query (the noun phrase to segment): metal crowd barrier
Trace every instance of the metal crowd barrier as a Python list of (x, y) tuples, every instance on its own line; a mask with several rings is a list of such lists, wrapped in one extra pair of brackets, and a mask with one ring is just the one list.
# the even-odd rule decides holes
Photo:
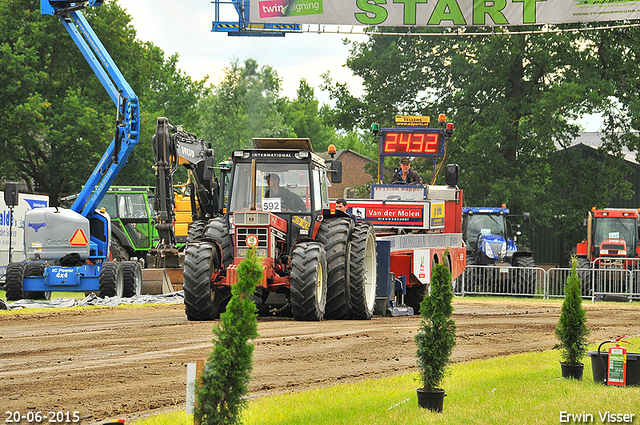
[[(571, 268), (551, 268), (547, 270), (539, 268), (487, 266), (467, 265), (465, 272), (453, 282), (454, 293), (461, 296), (472, 295), (519, 296), (549, 298), (559, 298), (564, 297), (564, 290), (567, 279), (571, 272)], [(620, 259), (613, 263), (610, 259), (599, 259), (593, 263), (591, 268), (578, 268), (577, 273), (581, 283), (581, 294), (583, 298), (593, 300), (640, 300), (640, 259), (632, 258)]]

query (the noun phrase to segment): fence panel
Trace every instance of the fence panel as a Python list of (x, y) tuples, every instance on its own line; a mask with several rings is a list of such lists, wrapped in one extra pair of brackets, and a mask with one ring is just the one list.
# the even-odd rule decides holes
[(517, 267), (503, 266), (487, 266), (467, 265), (465, 272), (459, 277), (455, 284), (454, 289), (455, 293), (462, 296), (469, 295), (505, 295), (528, 296), (545, 296), (545, 287), (546, 278), (544, 269), (540, 268)]

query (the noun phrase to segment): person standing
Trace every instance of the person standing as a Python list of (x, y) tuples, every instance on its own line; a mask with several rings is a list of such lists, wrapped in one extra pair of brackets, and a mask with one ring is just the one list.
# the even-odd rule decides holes
[(393, 174), (392, 184), (399, 183), (419, 185), (424, 185), (423, 181), (419, 174), (415, 171), (410, 169), (411, 165), (411, 160), (407, 157), (403, 157), (400, 162), (400, 170)]

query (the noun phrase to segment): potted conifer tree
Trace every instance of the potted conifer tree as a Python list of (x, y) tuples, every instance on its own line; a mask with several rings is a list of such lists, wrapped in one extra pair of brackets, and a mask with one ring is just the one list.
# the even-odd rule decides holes
[(562, 378), (568, 378), (581, 379), (583, 374), (584, 364), (582, 360), (586, 355), (589, 331), (587, 324), (586, 312), (582, 306), (581, 290), (580, 287), (581, 283), (576, 271), (577, 265), (577, 259), (573, 257), (571, 263), (571, 271), (566, 283), (565, 290), (565, 297), (563, 302), (561, 314), (555, 333), (561, 344), (561, 360)]
[(453, 348), (455, 344), (456, 324), (451, 318), (453, 310), (452, 302), (453, 296), (451, 285), (451, 274), (447, 266), (440, 264), (432, 266), (430, 295), (423, 299), (420, 308), (420, 314), (422, 318), (415, 340), (417, 347), (416, 357), (419, 370), (419, 381), (422, 387), (417, 389), (418, 401), (419, 406), (438, 412), (442, 412), (445, 390), (440, 388), (443, 381)]

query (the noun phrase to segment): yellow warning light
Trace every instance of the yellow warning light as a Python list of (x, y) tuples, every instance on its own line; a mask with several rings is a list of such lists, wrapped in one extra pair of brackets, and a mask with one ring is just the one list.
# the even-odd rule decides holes
[(444, 114), (439, 114), (439, 118), (438, 119), (439, 123), (445, 123), (446, 121), (446, 115)]

